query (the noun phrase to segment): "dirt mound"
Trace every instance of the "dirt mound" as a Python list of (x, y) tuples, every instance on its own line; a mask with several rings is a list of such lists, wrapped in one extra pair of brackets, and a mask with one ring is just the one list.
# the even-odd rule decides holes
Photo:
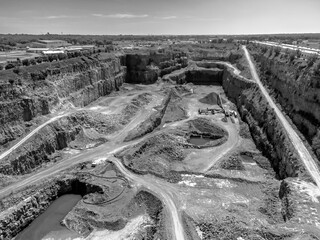
[(228, 170), (245, 170), (245, 168), (240, 157), (238, 156), (232, 156), (228, 158), (220, 163), (221, 168)]
[(190, 90), (194, 88), (193, 87), (192, 85), (194, 85), (190, 83), (190, 84), (183, 85), (179, 85), (175, 86), (176, 91), (181, 95), (188, 94), (190, 94), (192, 90)]
[(215, 124), (211, 121), (209, 119), (203, 118), (198, 118), (190, 121), (188, 121), (189, 127), (191, 131), (197, 132), (202, 135), (204, 135), (206, 134), (210, 136), (222, 137), (228, 135), (226, 131), (222, 128)]
[(149, 118), (148, 118), (140, 124), (135, 128), (130, 131), (124, 140), (125, 142), (133, 140), (143, 136), (151, 132), (161, 124), (162, 119), (164, 115), (169, 102), (171, 98), (172, 90), (163, 100), (160, 106), (154, 107), (158, 110), (157, 111), (152, 113)]
[(205, 240), (214, 239), (226, 240), (233, 239), (248, 239), (252, 240), (257, 239), (255, 240), (262, 239), (286, 239), (293, 234), (287, 234), (280, 231), (273, 230), (263, 227), (256, 229), (252, 228), (248, 228), (248, 226), (242, 221), (236, 217), (232, 216), (227, 216), (222, 219), (213, 219), (213, 221), (209, 223), (201, 223), (197, 225), (203, 234), (203, 238), (201, 238)]
[(174, 173), (171, 172), (171, 164), (176, 161), (182, 161), (185, 157), (184, 149), (183, 144), (179, 142), (179, 137), (166, 133), (162, 133), (157, 135), (150, 137), (134, 146), (127, 149), (121, 152), (117, 157), (122, 158), (125, 165), (132, 170), (137, 173), (143, 174), (150, 173), (169, 179), (173, 177)]
[(183, 99), (180, 94), (180, 93), (184, 93), (185, 89), (185, 88), (178, 87), (176, 86), (176, 87), (171, 89), (171, 96), (170, 100), (166, 109), (166, 111), (163, 117), (163, 123), (173, 122), (182, 120), (188, 118), (188, 117), (185, 104), (183, 103)]
[(119, 123), (119, 116), (115, 115), (107, 115), (96, 112), (83, 110), (75, 113), (67, 117), (69, 121), (74, 123), (75, 124), (80, 124), (81, 126), (95, 129), (98, 132), (102, 134), (109, 134), (113, 133), (121, 128), (121, 126)]
[(81, 130), (75, 138), (75, 140), (70, 143), (70, 147), (76, 149), (82, 149), (95, 147), (107, 141), (103, 136), (102, 136), (95, 130), (90, 128), (88, 129), (82, 128)]
[(120, 114), (117, 114), (119, 121), (120, 124), (125, 125), (129, 123), (134, 115), (144, 106), (151, 102), (152, 96), (150, 93), (142, 93), (132, 99), (130, 103), (122, 110)]
[[(218, 105), (218, 97), (219, 95), (217, 93), (213, 92), (204, 97), (199, 100), (199, 102), (206, 104), (213, 105)], [(227, 101), (221, 97), (221, 100), (223, 104)]]

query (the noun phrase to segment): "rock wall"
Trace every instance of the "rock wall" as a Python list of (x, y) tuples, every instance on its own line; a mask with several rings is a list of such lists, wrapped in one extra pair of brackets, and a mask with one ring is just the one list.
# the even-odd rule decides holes
[(164, 81), (170, 81), (174, 82), (178, 84), (191, 83), (198, 85), (211, 85), (213, 84), (220, 85), (222, 84), (223, 74), (224, 70), (216, 67), (212, 68), (200, 67), (196, 65), (192, 64), (187, 67), (173, 72), (163, 77)]
[[(70, 103), (76, 106), (85, 106), (102, 96), (104, 96), (119, 88), (125, 80), (126, 76), (126, 67), (120, 65), (120, 57), (111, 56), (106, 54), (100, 54), (93, 57), (84, 57), (76, 59), (71, 59), (52, 64), (51, 68), (46, 64), (42, 64), (23, 68), (19, 74), (12, 75), (11, 70), (1, 71), (0, 74), (0, 145), (6, 144), (24, 134), (33, 119), (42, 115), (46, 115), (58, 108), (64, 103)], [(10, 84), (8, 79), (16, 78), (14, 83)]]
[(26, 198), (14, 206), (7, 209), (1, 213), (0, 218), (0, 239), (11, 239), (14, 237), (32, 222), (36, 218), (47, 209), (52, 202), (59, 197), (65, 194), (70, 193), (84, 195), (89, 193), (103, 191), (100, 187), (83, 182), (76, 178), (67, 176), (59, 180), (55, 179), (49, 183), (44, 183), (40, 186), (38, 186), (37, 191), (35, 191)]
[(58, 150), (62, 150), (63, 148), (67, 147), (70, 142), (75, 139), (75, 137), (81, 130), (81, 126), (75, 122), (71, 121), (67, 119), (62, 119), (47, 125), (38, 132), (38, 133), (33, 136), (25, 143), (21, 147), (14, 151), (2, 160), (0, 166), (0, 173), (8, 175), (16, 175), (25, 174), (31, 172), (35, 168), (43, 163), (53, 160), (51, 154)]
[(300, 161), (297, 153), (280, 122), (255, 83), (245, 80), (245, 79), (234, 74), (229, 70), (226, 69), (223, 77), (223, 87), (228, 97), (234, 101), (242, 118), (249, 126), (251, 134), (258, 148), (262, 151), (264, 155), (268, 157), (273, 167), (279, 178), (283, 179), (287, 177), (295, 177), (305, 173), (305, 169)]
[(173, 52), (169, 51), (165, 52), (151, 52), (147, 52), (127, 53), (126, 56), (127, 75), (126, 82), (131, 83), (138, 83), (149, 84), (153, 83), (158, 80), (158, 77), (161, 77), (174, 71), (187, 66), (187, 59), (183, 52)]
[(188, 83), (190, 83), (202, 85), (210, 85), (214, 84), (217, 85), (221, 85), (222, 83), (223, 70), (216, 68), (212, 69), (198, 69), (190, 70), (186, 72), (186, 76), (185, 81)]
[(320, 160), (320, 80), (320, 75), (315, 73), (314, 70), (315, 65), (310, 67), (295, 60), (291, 62), (281, 59), (267, 56), (266, 54), (254, 54), (256, 62), (260, 68), (260, 75), (262, 80), (269, 88), (272, 95), (282, 107), (282, 108), (301, 132), (310, 144), (318, 159)]
[(173, 73), (166, 76), (167, 79), (174, 80), (178, 83), (192, 82), (194, 84), (221, 84), (229, 98), (235, 103), (242, 118), (249, 125), (251, 134), (256, 144), (263, 154), (269, 158), (275, 171), (281, 179), (288, 177), (295, 177), (305, 173), (305, 169), (300, 161), (297, 153), (286, 134), (280, 122), (255, 83), (235, 74), (232, 69), (221, 63), (203, 62), (196, 62), (195, 65)]

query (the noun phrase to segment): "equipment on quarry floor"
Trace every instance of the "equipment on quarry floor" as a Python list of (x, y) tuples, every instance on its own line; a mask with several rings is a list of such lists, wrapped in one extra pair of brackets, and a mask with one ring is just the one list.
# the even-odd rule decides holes
[(224, 112), (220, 109), (219, 109), (211, 108), (213, 109), (207, 108), (205, 109), (198, 109), (198, 113), (201, 115), (203, 113), (207, 115), (211, 113), (213, 115), (217, 113), (222, 113)]
[(231, 117), (232, 116), (236, 118), (237, 118), (237, 112), (232, 110), (226, 110), (224, 109), (223, 113), (224, 113), (226, 117)]
[(204, 113), (206, 115), (210, 114), (209, 113), (208, 109), (198, 109), (199, 116), (200, 115)]

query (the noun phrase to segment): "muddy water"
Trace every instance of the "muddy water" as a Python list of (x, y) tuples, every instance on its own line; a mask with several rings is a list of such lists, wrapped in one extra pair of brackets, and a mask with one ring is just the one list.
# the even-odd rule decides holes
[(198, 136), (190, 136), (189, 140), (187, 141), (190, 143), (194, 145), (200, 146), (204, 145), (212, 140), (209, 138)]
[[(52, 232), (64, 232), (63, 236), (68, 236), (69, 239), (78, 236), (61, 225), (60, 223), (63, 219), (68, 213), (77, 203), (81, 199), (80, 195), (71, 194), (67, 194), (62, 196), (53, 202), (44, 213), (43, 213), (37, 218), (25, 229), (14, 239), (17, 240), (40, 240), (44, 238), (48, 234)], [(58, 238), (61, 239), (68, 239), (66, 238)]]

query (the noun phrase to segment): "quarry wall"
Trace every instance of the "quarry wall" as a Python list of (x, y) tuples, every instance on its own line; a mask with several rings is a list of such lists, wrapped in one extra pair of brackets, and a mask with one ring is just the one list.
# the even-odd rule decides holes
[(257, 63), (260, 68), (260, 73), (261, 79), (269, 89), (271, 94), (281, 106), (283, 110), (289, 117), (308, 141), (317, 157), (320, 161), (320, 78), (320, 74), (315, 74), (311, 68), (299, 63), (289, 63), (277, 58), (272, 58), (263, 54), (255, 54), (254, 56)]
[[(125, 81), (136, 82), (139, 78), (140, 83), (147, 84), (156, 82), (161, 74), (172, 71), (186, 65), (187, 61), (181, 53), (170, 53), (148, 53), (121, 55), (99, 54), (94, 57), (84, 57), (76, 59), (70, 59), (49, 65), (45, 64), (23, 68), (18, 75), (9, 70), (0, 72), (0, 111), (0, 146), (7, 147), (17, 139), (33, 129), (33, 120), (38, 125), (37, 118), (52, 113), (67, 104), (79, 107), (84, 107), (99, 98), (117, 90)], [(89, 121), (88, 116), (64, 117), (47, 125), (36, 134), (21, 147), (3, 159), (0, 164), (0, 173), (17, 175), (28, 173), (41, 164), (55, 159), (51, 155), (58, 150), (65, 149), (87, 123), (79, 121), (79, 117)], [(9, 83), (9, 79), (18, 79), (13, 84)]]
[(295, 149), (287, 135), (285, 130), (282, 126), (273, 109), (269, 105), (257, 86), (254, 82), (250, 82), (236, 75), (230, 70), (226, 69), (223, 78), (223, 87), (228, 97), (234, 101), (242, 118), (249, 126), (251, 134), (257, 146), (270, 161), (279, 178), (283, 179), (287, 177), (297, 177), (305, 172), (304, 168), (299, 160), (298, 155)]
[[(271, 108), (255, 83), (237, 75), (229, 68), (222, 64), (217, 63), (215, 64), (202, 62), (196, 64), (202, 67), (193, 68), (193, 70), (186, 68), (184, 72), (180, 71), (170, 74), (167, 78), (178, 83), (192, 82), (194, 84), (221, 84), (225, 90), (226, 94), (236, 105), (241, 117), (249, 126), (251, 134), (258, 148), (262, 151), (264, 155), (268, 157), (275, 171), (280, 179), (288, 177), (296, 177), (304, 174), (305, 170), (300, 161), (297, 153), (280, 122)], [(191, 75), (196, 72), (201, 72), (201, 77), (198, 78)]]
[[(37, 70), (25, 68), (26, 73), (21, 73), (21, 77), (26, 80), (20, 85), (18, 81), (13, 84), (4, 81), (0, 82), (0, 145), (8, 143), (23, 135), (28, 127), (28, 122), (40, 116), (48, 114), (58, 108), (62, 101), (68, 101), (76, 106), (85, 106), (93, 101), (118, 89), (123, 82), (148, 84), (153, 83), (161, 76), (174, 72), (165, 78), (181, 84), (188, 82), (195, 84), (218, 84), (222, 85), (226, 94), (236, 105), (241, 117), (249, 126), (251, 134), (257, 146), (270, 160), (279, 178), (295, 177), (303, 175), (305, 171), (294, 148), (280, 122), (255, 83), (237, 75), (229, 68), (222, 64), (182, 69), (186, 66), (186, 61), (183, 55), (174, 55), (156, 54), (152, 56), (147, 54), (128, 54), (118, 57), (102, 56), (95, 58), (81, 58), (67, 62), (54, 68), (45, 69), (45, 79), (37, 79), (30, 73), (43, 74), (44, 69)], [(274, 95), (298, 127), (312, 141), (314, 150), (318, 154), (317, 141), (320, 130), (316, 128), (320, 114), (317, 109), (318, 93), (315, 88), (304, 88), (301, 83), (290, 83), (289, 78), (286, 74), (281, 74), (281, 69), (286, 67), (261, 58), (262, 68), (274, 73), (263, 80), (269, 85), (276, 89), (278, 94)], [(55, 122), (43, 128), (39, 137), (12, 155), (0, 167), (0, 172), (4, 174), (22, 174), (27, 173), (44, 162), (51, 161), (50, 155), (56, 151), (65, 148), (81, 129), (76, 119), (68, 119)], [(49, 206), (52, 201), (63, 194), (70, 192), (83, 194), (76, 186), (74, 179), (67, 179), (47, 185), (37, 192), (32, 194), (17, 206), (6, 210), (0, 217), (0, 239), (8, 239), (14, 236), (31, 222)], [(282, 188), (284, 199), (288, 194)], [(306, 118), (305, 112), (311, 116)]]
[[(25, 199), (21, 201), (20, 197), (17, 204), (3, 211), (0, 216), (0, 239), (11, 239), (14, 237), (27, 226), (42, 213), (46, 210), (53, 201), (59, 197), (65, 194), (70, 193), (83, 195), (96, 192), (102, 191), (101, 187), (87, 183), (72, 176), (67, 176), (50, 182), (46, 182), (42, 184), (38, 187), (38, 191), (30, 192), (27, 190), (23, 193), (26, 195), (25, 197), (19, 196)], [(2, 202), (2, 205), (9, 204), (11, 203)], [(16, 199), (9, 199), (10, 201), (14, 201)]]
[[(37, 117), (53, 112), (67, 102), (75, 106), (85, 106), (102, 96), (104, 96), (119, 88), (125, 80), (126, 76), (126, 68), (120, 64), (120, 59), (116, 57), (104, 56), (102, 55), (96, 59), (83, 57), (75, 60), (71, 59), (64, 62), (58, 63), (50, 68), (45, 68), (46, 64), (24, 68), (22, 73), (13, 75), (9, 70), (0, 72), (0, 146), (14, 140), (24, 134), (32, 124), (30, 121)], [(12, 85), (7, 81), (12, 78), (17, 80)], [(41, 80), (37, 78), (33, 76), (41, 76)]]

